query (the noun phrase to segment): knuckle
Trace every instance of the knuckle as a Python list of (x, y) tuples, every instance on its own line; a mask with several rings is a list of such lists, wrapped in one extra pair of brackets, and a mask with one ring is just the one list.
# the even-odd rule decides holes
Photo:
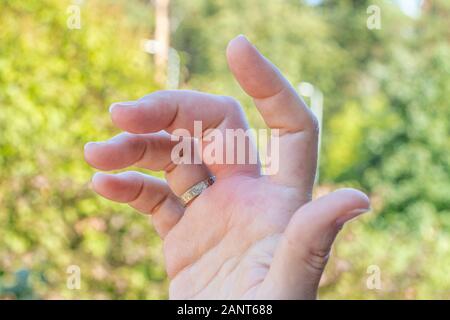
[(167, 90), (157, 90), (145, 96), (146, 97), (148, 98), (153, 97), (163, 97), (167, 96), (168, 92)]
[(241, 106), (238, 100), (233, 97), (229, 96), (220, 96), (220, 98), (223, 102), (226, 107), (233, 111), (240, 111), (241, 107)]
[(221, 100), (223, 100), (224, 103), (231, 104), (238, 104), (237, 100), (234, 97), (225, 95), (220, 95), (222, 96), (219, 96)]
[(330, 255), (330, 251), (328, 250), (315, 249), (311, 249), (304, 257), (303, 259), (306, 266), (310, 271), (314, 274), (320, 275), (323, 271), (328, 261)]
[(150, 99), (154, 98), (158, 98), (164, 94), (164, 91), (162, 90), (157, 90), (143, 96), (136, 101), (141, 102), (145, 102)]
[(290, 247), (293, 252), (298, 252), (298, 258), (300, 263), (313, 275), (320, 276), (322, 273), (328, 261), (330, 254), (330, 248), (321, 249), (323, 248), (318, 248), (313, 245), (307, 245), (300, 250), (298, 250), (298, 243), (307, 243), (311, 241), (311, 239), (305, 238), (295, 240), (285, 234), (285, 239), (287, 243), (288, 247)]

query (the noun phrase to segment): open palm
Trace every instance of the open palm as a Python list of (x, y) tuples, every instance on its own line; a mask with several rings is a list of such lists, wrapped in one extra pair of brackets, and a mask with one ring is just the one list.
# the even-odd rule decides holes
[[(170, 297), (176, 299), (308, 299), (316, 297), (318, 284), (336, 234), (345, 222), (367, 210), (369, 205), (368, 198), (361, 192), (350, 189), (342, 189), (311, 202), (311, 197), (316, 168), (318, 129), (315, 118), (280, 72), (251, 45), (242, 35), (230, 42), (226, 53), (230, 68), (242, 88), (251, 96), (269, 128), (279, 129), (279, 170), (271, 176), (262, 176), (260, 165), (255, 163), (231, 164), (174, 164), (172, 151), (176, 143), (170, 136), (178, 129), (184, 129), (194, 135), (194, 121), (201, 121), (204, 130), (200, 140), (203, 145), (210, 143), (207, 129), (247, 129), (248, 125), (239, 103), (232, 98), (190, 91), (158, 91), (136, 101), (114, 104), (110, 111), (114, 123), (125, 132), (105, 142), (88, 143), (85, 148), (85, 159), (94, 167), (104, 170), (122, 169), (133, 165), (155, 171), (165, 170), (167, 182), (136, 172), (126, 172), (113, 175), (100, 173), (93, 177), (93, 186), (96, 192), (111, 200), (127, 203), (145, 213), (152, 214), (154, 226), (163, 239), (167, 273), (171, 279)], [(216, 176), (216, 182), (184, 208), (177, 199), (190, 187), (212, 175)], [(256, 148), (250, 143), (248, 148)]]

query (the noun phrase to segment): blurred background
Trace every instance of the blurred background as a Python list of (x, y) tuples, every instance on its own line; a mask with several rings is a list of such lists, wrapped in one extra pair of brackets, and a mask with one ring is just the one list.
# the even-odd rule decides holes
[[(240, 99), (253, 127), (262, 128), (264, 123), (228, 71), (224, 53), (228, 41), (238, 34), (244, 34), (280, 68), (322, 119), (320, 174), (316, 190), (317, 195), (345, 186), (360, 188), (371, 195), (373, 211), (363, 218), (350, 224), (340, 235), (321, 285), (321, 299), (423, 299), (427, 298), (450, 299), (450, 2), (445, 0), (406, 1), (248, 0), (88, 0), (2, 0), (0, 4), (0, 299), (150, 299), (167, 298), (167, 281), (164, 271), (160, 242), (147, 218), (124, 205), (111, 203), (95, 195), (88, 187), (93, 170), (83, 160), (83, 146), (87, 141), (105, 139), (119, 132), (111, 124), (107, 108), (112, 102), (137, 98), (155, 90), (167, 88), (187, 88), (234, 96)], [(82, 288), (73, 291), (67, 285), (69, 266), (80, 266)]]

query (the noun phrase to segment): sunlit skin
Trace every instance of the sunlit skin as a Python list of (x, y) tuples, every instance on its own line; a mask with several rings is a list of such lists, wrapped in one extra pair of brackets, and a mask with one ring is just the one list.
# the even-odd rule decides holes
[[(158, 91), (135, 101), (114, 104), (110, 109), (112, 122), (124, 132), (106, 142), (88, 143), (85, 148), (85, 158), (93, 167), (106, 171), (136, 166), (154, 171), (165, 171), (166, 181), (132, 171), (116, 174), (96, 173), (92, 180), (93, 190), (107, 199), (128, 204), (141, 212), (152, 215), (153, 224), (164, 242), (165, 265), (170, 281), (169, 295), (171, 299), (315, 299), (320, 278), (325, 267), (333, 241), (345, 222), (368, 210), (370, 201), (362, 192), (351, 189), (341, 189), (311, 202), (317, 158), (318, 130), (317, 121), (289, 83), (273, 65), (242, 35), (229, 42), (226, 54), (230, 70), (244, 91), (253, 98), (255, 105), (269, 128), (280, 130), (280, 163), (278, 173), (268, 176), (261, 175), (260, 164), (175, 165), (171, 159), (171, 151), (176, 142), (170, 140), (170, 134), (181, 127), (192, 132), (194, 120), (201, 120), (204, 128), (216, 128), (223, 131), (227, 128), (249, 128), (240, 103), (232, 98), (191, 91)], [(216, 176), (216, 182), (184, 208), (177, 198), (193, 185), (211, 175)]]

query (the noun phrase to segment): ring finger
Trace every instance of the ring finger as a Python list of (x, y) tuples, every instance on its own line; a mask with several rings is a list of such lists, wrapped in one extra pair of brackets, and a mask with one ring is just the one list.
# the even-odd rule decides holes
[[(172, 159), (181, 155), (174, 156), (172, 152), (178, 141), (172, 141), (171, 136), (162, 130), (161, 132), (148, 134), (138, 134), (122, 133), (105, 142), (92, 142), (87, 144), (85, 148), (85, 155), (87, 162), (96, 168), (108, 171), (122, 169), (130, 166), (134, 166), (155, 171), (164, 171), (169, 186), (175, 195), (180, 196), (187, 190), (195, 184), (208, 178), (210, 174), (207, 168), (202, 164), (176, 164), (176, 159)], [(192, 153), (188, 158), (193, 159)], [(195, 143), (191, 141), (192, 147)]]
[(155, 228), (159, 235), (164, 239), (167, 234), (178, 222), (183, 215), (184, 210), (178, 200), (164, 181), (141, 173), (128, 171), (117, 174), (109, 174), (99, 173), (95, 174), (92, 180), (92, 187), (97, 193), (106, 198), (117, 202), (129, 204), (132, 207), (143, 213), (152, 215), (152, 221)]

